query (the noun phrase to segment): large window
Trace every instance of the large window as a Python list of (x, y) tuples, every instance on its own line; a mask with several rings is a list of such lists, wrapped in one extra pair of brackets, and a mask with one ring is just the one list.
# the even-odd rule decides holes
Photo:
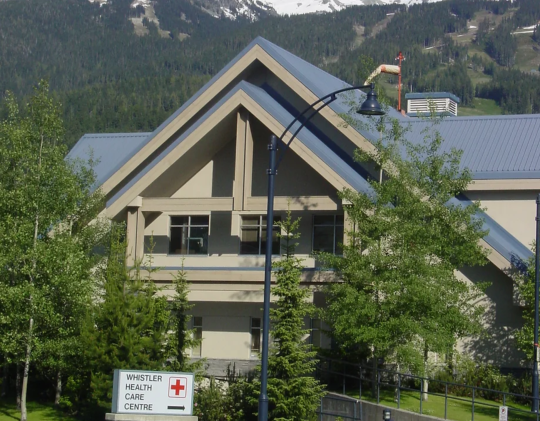
[(342, 250), (340, 246), (343, 242), (344, 234), (344, 215), (314, 215), (313, 220), (313, 252), (323, 252), (335, 254), (342, 254)]
[[(258, 255), (266, 253), (267, 218), (266, 216), (265, 216), (242, 216), (241, 233), (241, 237), (240, 254), (251, 254)], [(280, 217), (275, 217), (272, 232), (272, 254), (280, 254), (280, 242), (278, 236), (279, 228), (276, 224), (276, 222), (280, 221)]]
[(202, 317), (193, 317), (193, 337), (194, 339), (199, 341), (199, 342), (196, 346), (192, 348), (192, 357), (201, 357), (202, 355)]
[(259, 318), (251, 318), (251, 341), (250, 356), (254, 357), (258, 356), (261, 351), (261, 339), (262, 335), (261, 334), (262, 330), (261, 319)]
[(208, 254), (209, 215), (203, 215), (201, 216), (172, 216), (170, 230), (170, 243), (169, 254), (194, 255)]

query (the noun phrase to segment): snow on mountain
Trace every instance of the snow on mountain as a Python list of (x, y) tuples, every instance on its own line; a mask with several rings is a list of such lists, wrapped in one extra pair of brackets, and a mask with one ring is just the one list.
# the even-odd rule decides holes
[(287, 15), (339, 11), (349, 6), (360, 5), (386, 5), (390, 4), (409, 5), (423, 3), (432, 3), (444, 0), (357, 0), (270, 0), (268, 3), (273, 6), (273, 7), (279, 15)]
[[(386, 5), (390, 4), (403, 5), (409, 5), (423, 3), (432, 3), (444, 0), (199, 0), (200, 8), (216, 17), (223, 15), (233, 20), (240, 16), (255, 20), (262, 16), (269, 15), (291, 15), (313, 13), (321, 13), (337, 11), (341, 10), (349, 6), (360, 5)], [(157, 0), (133, 0), (131, 7), (143, 6), (146, 10)], [(91, 2), (97, 2), (102, 5), (108, 2), (108, 0), (88, 0)]]

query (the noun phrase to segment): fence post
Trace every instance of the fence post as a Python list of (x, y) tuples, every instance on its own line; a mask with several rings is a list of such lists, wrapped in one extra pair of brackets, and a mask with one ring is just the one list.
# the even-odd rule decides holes
[(381, 403), (380, 402), (380, 373), (378, 367), (377, 370), (377, 390), (376, 388), (377, 394), (377, 404)]
[(444, 419), (447, 419), (447, 412), (448, 394), (448, 383), (445, 382), (445, 404)]
[(420, 414), (422, 414), (423, 408), (423, 389), (424, 383), (423, 378), (420, 378)]
[(346, 367), (344, 363), (343, 365), (342, 374), (342, 385), (343, 393), (341, 394), (345, 395), (346, 393), (346, 383), (345, 385), (346, 379), (345, 375), (346, 371)]
[(320, 409), (319, 416), (320, 414), (319, 419), (321, 421), (323, 421), (323, 397), (321, 397), (320, 400)]
[(359, 399), (362, 399), (362, 368), (363, 367), (359, 366)]
[(400, 409), (400, 400), (401, 382), (401, 376), (399, 372), (398, 373), (398, 395), (397, 408)]
[(475, 394), (475, 389), (473, 386), (472, 393), (472, 416), (471, 421), (474, 421), (474, 412), (475, 404), (474, 406)]
[(507, 394), (503, 393), (503, 406), (506, 406), (506, 395)]

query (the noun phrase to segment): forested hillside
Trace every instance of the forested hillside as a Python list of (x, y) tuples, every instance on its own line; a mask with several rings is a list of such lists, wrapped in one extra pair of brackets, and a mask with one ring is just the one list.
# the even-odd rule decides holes
[[(215, 18), (195, 7), (187, 0), (161, 0), (156, 3), (155, 13), (159, 21), (161, 36), (153, 23), (147, 21), (148, 35), (137, 36), (130, 18), (144, 16), (145, 10), (130, 8), (131, 0), (117, 0), (103, 6), (83, 0), (13, 0), (0, 3), (0, 96), (10, 89), (19, 97), (27, 96), (40, 78), (48, 78), (53, 90), (64, 105), (64, 116), (70, 145), (85, 132), (152, 130), (253, 39), (260, 35), (314, 64), (351, 83), (361, 82), (370, 69), (364, 63), (392, 64), (398, 51), (402, 51), (406, 57), (403, 67), (404, 91), (447, 90), (461, 97), (463, 105), (473, 107), (479, 97), (495, 102), (504, 113), (540, 113), (540, 41), (537, 29), (520, 31), (540, 21), (540, 0), (497, 1), (477, 0), (450, 0), (438, 3), (412, 6), (371, 6), (353, 7), (335, 13), (264, 18), (256, 22)], [(397, 99), (395, 78), (381, 78), (390, 98)]]

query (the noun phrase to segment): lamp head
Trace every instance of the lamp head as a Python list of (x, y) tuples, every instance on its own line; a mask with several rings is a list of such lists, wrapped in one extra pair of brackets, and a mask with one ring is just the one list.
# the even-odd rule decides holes
[(358, 114), (367, 115), (384, 115), (385, 113), (377, 100), (377, 95), (374, 89), (374, 84), (371, 84), (371, 88), (369, 92), (365, 101), (357, 111)]

